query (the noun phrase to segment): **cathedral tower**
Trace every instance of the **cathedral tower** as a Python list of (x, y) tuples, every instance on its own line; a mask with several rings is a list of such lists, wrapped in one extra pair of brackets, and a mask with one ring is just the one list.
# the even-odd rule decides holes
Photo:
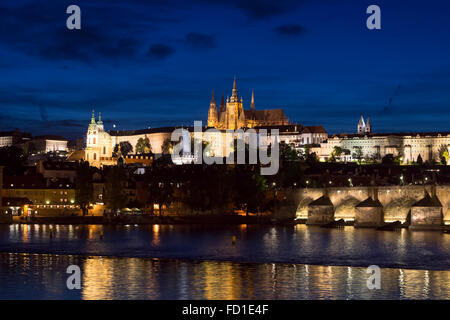
[(213, 90), (208, 115), (208, 119), (207, 123), (208, 127), (217, 127), (218, 125), (218, 116), (217, 107), (215, 101), (214, 95), (214, 91)]
[(251, 110), (254, 114), (255, 110), (255, 106), (254, 97), (254, 93), (252, 89), (251, 107)]
[(370, 123), (370, 119), (368, 116), (367, 121), (365, 125), (365, 133), (371, 133), (372, 131), (371, 125)]
[(238, 121), (240, 116), (243, 111), (243, 104), (242, 97), (240, 101), (237, 93), (236, 78), (234, 78), (233, 88), (232, 92), (232, 96), (230, 98), (227, 102), (226, 107), (227, 129), (235, 130), (235, 129), (239, 128)]
[(365, 125), (366, 127), (363, 116), (361, 115), (357, 128), (358, 128), (358, 134), (364, 134), (365, 132)]

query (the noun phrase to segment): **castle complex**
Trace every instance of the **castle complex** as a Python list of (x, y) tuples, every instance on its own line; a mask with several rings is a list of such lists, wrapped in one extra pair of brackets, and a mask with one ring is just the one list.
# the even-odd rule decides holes
[[(255, 110), (254, 94), (252, 97), (250, 110), (243, 109), (243, 99), (238, 97), (235, 78), (233, 85), (232, 96), (226, 100), (226, 105), (223, 97), (218, 111), (213, 95), (210, 104), (208, 115), (207, 126), (219, 130), (219, 132), (205, 134), (202, 138), (211, 144), (213, 153), (218, 156), (225, 155), (225, 146), (216, 142), (226, 134), (225, 130), (229, 130), (265, 127), (276, 128), (288, 127), (289, 122), (282, 109)], [(84, 159), (89, 162), (91, 166), (100, 167), (104, 165), (113, 165), (117, 163), (117, 158), (112, 156), (115, 146), (123, 142), (129, 142), (134, 150), (139, 139), (148, 139), (151, 147), (151, 151), (155, 154), (161, 154), (164, 141), (171, 138), (171, 133), (178, 127), (169, 127), (150, 129), (123, 131), (112, 131), (106, 132), (100, 115), (97, 122), (93, 112), (86, 136), (86, 145)], [(308, 131), (309, 136), (304, 139), (313, 139), (313, 133)], [(325, 133), (322, 127), (321, 134)], [(189, 127), (185, 130), (192, 131)], [(298, 126), (299, 129), (304, 127)]]
[[(256, 110), (253, 91), (249, 109), (243, 109), (243, 98), (238, 96), (236, 79), (234, 79), (232, 95), (225, 100), (223, 95), (218, 109), (213, 92), (208, 112), (207, 127), (216, 129), (216, 132), (209, 132), (203, 135), (203, 139), (211, 145), (212, 152), (217, 156), (227, 156), (225, 146), (219, 141), (225, 141), (226, 130), (247, 129), (254, 128), (257, 132), (261, 129), (279, 129), (278, 141), (291, 145), (298, 150), (309, 150), (315, 153), (321, 161), (328, 161), (335, 150), (339, 148), (343, 151), (335, 160), (344, 162), (364, 159), (379, 162), (385, 155), (391, 155), (398, 158), (402, 164), (408, 164), (414, 162), (440, 162), (442, 150), (446, 149), (450, 154), (450, 132), (418, 133), (373, 133), (372, 126), (369, 118), (365, 121), (362, 115), (359, 120), (356, 133), (328, 135), (322, 126), (303, 126), (299, 124), (291, 124), (282, 109), (274, 109)], [(169, 127), (128, 131), (105, 131), (101, 117), (96, 121), (93, 113), (87, 132), (84, 159), (94, 166), (113, 165), (117, 163), (117, 158), (113, 157), (114, 148), (121, 143), (129, 142), (134, 149), (140, 139), (144, 139), (149, 141), (152, 153), (161, 154), (164, 141), (171, 138), (171, 134), (177, 127)], [(192, 127), (186, 128), (192, 135)]]
[(243, 128), (253, 128), (261, 126), (280, 126), (290, 124), (282, 109), (274, 109), (256, 110), (255, 107), (254, 93), (252, 91), (250, 110), (243, 109), (243, 97), (239, 99), (236, 86), (236, 78), (233, 84), (232, 94), (231, 97), (226, 99), (226, 106), (222, 95), (219, 111), (217, 108), (213, 91), (208, 114), (208, 127), (212, 127), (221, 130), (229, 129), (232, 130)]

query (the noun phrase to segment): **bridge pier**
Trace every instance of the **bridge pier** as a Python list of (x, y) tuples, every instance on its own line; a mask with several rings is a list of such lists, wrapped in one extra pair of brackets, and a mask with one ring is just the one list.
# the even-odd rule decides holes
[(375, 186), (374, 188), (368, 190), (369, 197), (363, 201), (359, 203), (356, 207), (356, 214), (354, 224), (355, 227), (365, 227), (372, 228), (382, 226), (384, 223), (384, 216), (383, 207), (378, 198), (378, 190)]
[(431, 190), (432, 196), (425, 190), (425, 194), (423, 198), (411, 206), (411, 221), (410, 230), (441, 230), (443, 227), (443, 208), (442, 204), (438, 198), (436, 194), (436, 186), (432, 186)]
[(323, 225), (334, 221), (334, 208), (333, 204), (328, 196), (326, 190), (323, 196), (312, 202), (308, 206), (308, 214), (307, 225)]

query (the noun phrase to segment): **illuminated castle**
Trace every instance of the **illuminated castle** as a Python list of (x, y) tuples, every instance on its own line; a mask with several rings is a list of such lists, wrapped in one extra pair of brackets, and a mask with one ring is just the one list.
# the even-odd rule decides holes
[(213, 127), (222, 130), (230, 129), (233, 130), (241, 128), (250, 128), (264, 126), (277, 126), (290, 124), (282, 109), (274, 109), (256, 110), (255, 107), (254, 94), (252, 91), (252, 97), (250, 106), (250, 110), (243, 109), (243, 99), (238, 97), (235, 78), (234, 80), (231, 98), (227, 98), (225, 106), (224, 98), (222, 95), (221, 103), (218, 111), (213, 92), (208, 114), (208, 127)]

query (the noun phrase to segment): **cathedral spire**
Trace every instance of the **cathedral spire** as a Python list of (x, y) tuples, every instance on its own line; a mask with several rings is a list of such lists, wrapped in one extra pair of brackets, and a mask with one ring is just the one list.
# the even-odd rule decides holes
[(224, 95), (223, 93), (222, 93), (220, 105), (219, 111), (221, 112), (225, 112), (226, 110)]
[(251, 106), (251, 111), (253, 111), (254, 113), (255, 109), (254, 94), (254, 93), (253, 89), (252, 91)]
[(236, 75), (234, 78), (233, 86), (232, 95), (230, 99), (231, 102), (238, 102), (239, 100), (238, 93), (237, 95), (236, 79)]
[(363, 134), (365, 131), (366, 124), (365, 124), (363, 116), (361, 115), (360, 119), (358, 123), (358, 134)]
[(365, 132), (367, 133), (371, 133), (372, 131), (371, 125), (370, 123), (370, 119), (368, 116), (367, 121), (365, 125)]
[(95, 124), (96, 123), (95, 120), (95, 110), (93, 109), (92, 111), (91, 124)]
[(218, 118), (217, 107), (215, 101), (214, 95), (214, 91), (212, 91), (212, 96), (208, 113), (208, 119), (207, 123), (208, 127), (217, 127), (218, 123)]

